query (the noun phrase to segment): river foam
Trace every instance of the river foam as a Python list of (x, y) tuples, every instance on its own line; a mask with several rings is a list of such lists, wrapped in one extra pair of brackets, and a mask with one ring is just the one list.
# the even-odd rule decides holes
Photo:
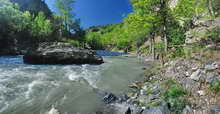
[(117, 93), (121, 92), (126, 85), (132, 80), (136, 78), (135, 76), (139, 76), (141, 67), (134, 59), (130, 59), (117, 57), (113, 58), (105, 58), (105, 63), (101, 65), (30, 65), (22, 64), (22, 58), (20, 57), (14, 58), (10, 57), (2, 58), (0, 56), (0, 114), (37, 114), (44, 113), (49, 110), (53, 105), (57, 108), (62, 112), (66, 112), (66, 114), (71, 114), (75, 113), (80, 112), (80, 114), (87, 114), (87, 112), (91, 112), (95, 111), (100, 108), (102, 104), (99, 97), (94, 89), (95, 88), (100, 90), (113, 92)]

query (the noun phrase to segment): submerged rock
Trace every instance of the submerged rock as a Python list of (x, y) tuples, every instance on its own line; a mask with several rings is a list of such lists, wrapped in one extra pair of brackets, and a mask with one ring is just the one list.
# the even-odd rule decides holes
[(106, 95), (105, 95), (103, 99), (104, 103), (109, 104), (114, 102), (119, 99), (114, 95), (115, 94), (110, 93)]
[(37, 49), (32, 49), (27, 52), (24, 56), (23, 59), (24, 59), (24, 63), (31, 64), (102, 64), (103, 62), (103, 58), (94, 51), (92, 50), (84, 49), (80, 49), (73, 46), (69, 44), (65, 43), (43, 43), (45, 44), (41, 44)]

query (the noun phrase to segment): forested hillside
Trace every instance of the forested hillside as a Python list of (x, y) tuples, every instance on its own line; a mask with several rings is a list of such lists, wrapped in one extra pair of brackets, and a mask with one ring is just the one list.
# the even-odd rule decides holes
[(45, 2), (40, 0), (12, 0), (14, 1), (6, 0), (0, 0), (0, 40), (1, 46), (0, 44), (0, 49), (3, 55), (6, 54), (12, 55), (20, 53), (24, 51), (37, 45), (42, 42), (66, 41), (73, 40), (79, 40), (83, 37), (84, 33), (80, 27), (79, 22), (74, 16), (72, 13), (72, 7), (71, 5), (75, 2), (72, 0), (65, 0), (67, 1), (56, 0), (56, 7), (60, 14), (53, 14), (48, 8)]
[[(92, 48), (93, 47), (99, 48), (97, 47), (112, 49), (128, 51), (137, 51), (141, 53), (155, 53), (155, 51), (165, 52), (169, 51), (168, 48), (178, 46), (185, 44), (186, 37), (185, 33), (189, 30), (194, 27), (194, 22), (203, 19), (209, 20), (217, 18), (220, 14), (220, 0), (131, 0), (134, 12), (125, 17), (122, 23), (113, 25), (110, 25), (106, 27), (102, 27), (96, 31), (87, 31), (86, 37), (88, 44), (92, 44)], [(184, 51), (180, 48), (181, 49), (177, 49), (175, 53), (181, 54)]]
[[(209, 20), (216, 19), (220, 14), (220, 4), (219, 0), (130, 0), (133, 8), (133, 12), (127, 15), (123, 20), (123, 22), (116, 24), (106, 25), (102, 27), (91, 27), (90, 29), (84, 30), (80, 27), (80, 21), (74, 18), (73, 9), (74, 0), (56, 0), (56, 7), (58, 10), (58, 14), (52, 14), (48, 8), (44, 1), (38, 0), (31, 1), (29, 0), (12, 0), (19, 4), (13, 4), (8, 0), (1, 0), (0, 12), (1, 14), (1, 21), (0, 25), (2, 29), (0, 35), (2, 40), (3, 44), (15, 44), (12, 42), (19, 42), (29, 44), (37, 44), (41, 42), (56, 41), (61, 41), (68, 42), (76, 46), (97, 49), (120, 50), (127, 52), (135, 52), (147, 55), (151, 53), (154, 57), (158, 53), (162, 52), (165, 53), (170, 52), (170, 56), (183, 55), (183, 48), (176, 48), (175, 51), (171, 50), (172, 47), (180, 47), (185, 44), (187, 37), (186, 33), (195, 27), (197, 22), (201, 20)], [(215, 39), (210, 39), (208, 40), (219, 41)], [(218, 26), (215, 31), (219, 31)]]
[(36, 14), (41, 11), (45, 13), (46, 16), (52, 16), (52, 12), (51, 11), (48, 7), (44, 0), (11, 0), (11, 2), (18, 3), (18, 4), (20, 7), (21, 11), (29, 11)]

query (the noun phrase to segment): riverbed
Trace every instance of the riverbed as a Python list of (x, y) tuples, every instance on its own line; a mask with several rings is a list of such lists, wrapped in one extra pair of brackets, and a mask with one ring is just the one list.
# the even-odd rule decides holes
[(134, 57), (104, 57), (105, 64), (99, 65), (29, 65), (23, 64), (22, 56), (15, 57), (0, 57), (0, 114), (43, 114), (50, 109), (54, 107), (64, 114), (92, 114), (100, 110), (104, 105), (102, 101), (102, 97), (97, 90), (102, 91), (109, 92), (113, 93), (117, 95), (123, 94), (127, 89), (128, 84), (135, 80), (141, 79), (143, 72), (142, 67), (145, 66)]

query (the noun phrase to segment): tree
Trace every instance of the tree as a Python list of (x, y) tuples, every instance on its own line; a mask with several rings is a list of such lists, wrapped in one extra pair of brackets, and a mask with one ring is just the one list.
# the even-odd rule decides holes
[[(0, 35), (1, 35), (5, 36), (2, 38), (9, 38), (9, 37), (13, 38), (16, 33), (20, 31), (24, 28), (25, 28), (25, 21), (21, 11), (19, 11), (18, 6), (19, 5), (15, 4), (12, 3), (8, 0), (0, 0), (0, 29), (1, 27), (0, 31)], [(2, 29), (3, 28), (5, 29)]]
[(20, 12), (17, 4), (14, 4), (12, 3), (8, 0), (0, 0), (0, 50), (7, 53), (14, 53), (17, 49), (15, 48), (17, 44), (17, 34), (25, 28), (25, 24), (24, 15), (23, 17), (21, 10)]
[(167, 31), (168, 17), (169, 16), (168, 11), (168, 2), (170, 1), (166, 0), (160, 0), (160, 7), (159, 14), (161, 17), (161, 23), (162, 27), (161, 25), (162, 31), (162, 37), (164, 41), (164, 51), (166, 54), (168, 50), (168, 46)]
[(74, 23), (73, 19), (74, 19), (73, 9), (73, 5), (75, 1), (76, 0), (56, 0), (56, 6), (59, 11), (60, 18), (63, 20), (63, 26), (64, 26), (66, 31), (70, 31), (72, 29), (71, 27)]
[(220, 15), (220, 1), (218, 0), (205, 0), (207, 1), (207, 5), (210, 15), (215, 17)]
[(52, 31), (52, 25), (50, 21), (51, 20), (46, 19), (46, 18), (43, 12), (39, 12), (38, 14), (33, 21), (31, 27), (31, 32), (33, 36), (38, 38), (38, 41), (42, 41), (43, 39), (44, 38), (50, 35)]

